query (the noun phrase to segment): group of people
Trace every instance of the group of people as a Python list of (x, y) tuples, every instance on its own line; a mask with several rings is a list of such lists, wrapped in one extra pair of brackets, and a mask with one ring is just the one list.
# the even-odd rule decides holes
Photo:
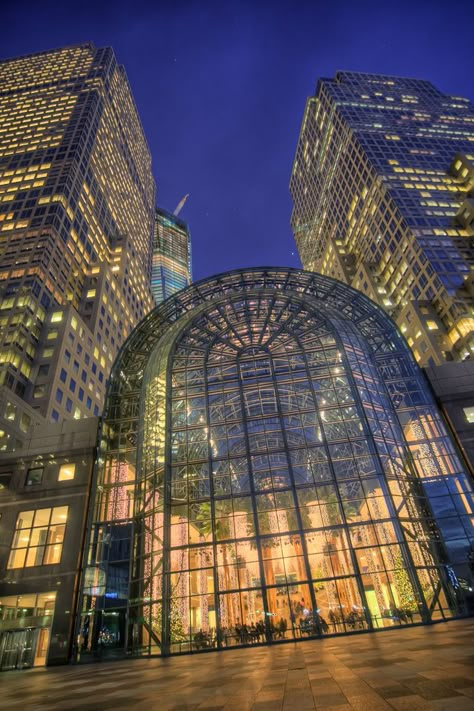
[[(282, 617), (277, 621), (270, 617), (265, 622), (261, 620), (247, 624), (237, 621), (234, 626), (223, 627), (219, 630), (211, 630), (205, 633), (201, 628), (194, 636), (194, 648), (199, 649), (215, 647), (218, 641), (227, 647), (233, 644), (244, 645), (270, 641), (277, 639), (285, 639), (288, 628), (288, 621)], [(364, 613), (353, 610), (346, 615), (330, 610), (328, 617), (329, 623), (317, 612), (310, 611), (305, 617), (301, 617), (298, 622), (293, 620), (294, 629), (299, 631), (300, 635), (322, 635), (332, 631), (336, 632), (341, 624), (352, 630), (363, 629), (367, 623)], [(384, 611), (383, 616), (392, 618), (392, 620), (401, 624), (413, 623), (413, 614), (410, 610), (393, 607)]]
[(392, 619), (395, 622), (408, 624), (408, 622), (412, 624), (414, 621), (414, 616), (412, 611), (408, 608), (402, 609), (395, 607), (391, 607), (389, 611), (389, 615)]
[(226, 646), (234, 644), (241, 644), (245, 645), (258, 643), (275, 639), (284, 639), (288, 628), (287, 620), (282, 617), (276, 624), (270, 619), (266, 624), (261, 620), (247, 624), (237, 621), (234, 626), (224, 627), (217, 631), (206, 632), (201, 629), (195, 634), (193, 639), (195, 649), (213, 648), (218, 640)]
[(329, 616), (330, 621), (333, 626), (335, 631), (340, 623), (345, 623), (346, 627), (353, 630), (358, 629), (362, 629), (366, 627), (367, 622), (365, 616), (362, 612), (358, 612), (354, 610), (350, 612), (345, 616), (341, 614), (340, 616), (335, 612), (331, 610)]
[(300, 635), (306, 634), (308, 635), (319, 635), (327, 633), (329, 630), (329, 625), (323, 617), (317, 613), (310, 612), (306, 617), (299, 618), (299, 627)]
[(207, 632), (200, 629), (194, 636), (194, 647), (197, 649), (201, 649), (210, 648), (215, 646), (215, 641), (214, 636), (212, 632)]
[(237, 622), (233, 627), (223, 627), (221, 633), (223, 642), (227, 646), (233, 642), (239, 644), (259, 643), (261, 641), (268, 641), (272, 639), (284, 639), (288, 628), (287, 620), (282, 617), (276, 624), (272, 619), (266, 621), (266, 625), (262, 620), (249, 624)]

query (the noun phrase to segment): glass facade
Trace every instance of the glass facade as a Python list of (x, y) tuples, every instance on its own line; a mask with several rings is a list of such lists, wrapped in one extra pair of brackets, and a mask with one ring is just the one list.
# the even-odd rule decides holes
[(155, 231), (153, 247), (152, 277), (151, 281), (152, 293), (156, 304), (159, 304), (171, 295), (191, 284), (191, 239), (188, 224), (175, 215), (161, 208), (157, 208), (155, 215)]
[(166, 654), (381, 628), (445, 618), (466, 613), (471, 582), (467, 556), (474, 533), (472, 491), (442, 419), (410, 350), (389, 317), (364, 295), (333, 279), (297, 270), (261, 268), (230, 272), (193, 284), (153, 311), (130, 336), (113, 370), (101, 436), (78, 636), (81, 658), (97, 653)]
[(99, 415), (102, 411), (108, 375), (117, 353), (134, 326), (153, 306), (150, 286), (155, 197), (155, 185), (151, 170), (151, 158), (126, 75), (110, 48), (98, 48), (86, 43), (0, 62), (0, 389), (0, 450), (18, 451), (33, 424)]
[(291, 223), (303, 267), (341, 280), (362, 291), (388, 311), (405, 335), (420, 365), (437, 365), (449, 360), (463, 360), (474, 352), (474, 303), (472, 298), (474, 213), (472, 194), (474, 186), (474, 107), (468, 99), (444, 94), (428, 81), (351, 72), (338, 72), (334, 79), (320, 79), (314, 96), (308, 98), (296, 151), (290, 184), (293, 206)]

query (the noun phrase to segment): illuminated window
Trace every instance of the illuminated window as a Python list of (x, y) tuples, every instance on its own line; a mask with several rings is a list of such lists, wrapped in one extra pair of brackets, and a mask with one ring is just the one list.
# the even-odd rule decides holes
[(438, 325), (433, 321), (427, 321), (427, 326), (429, 330), (436, 330), (438, 329)]
[(60, 466), (58, 477), (58, 481), (63, 481), (70, 480), (74, 479), (75, 473), (75, 463), (67, 463), (69, 464), (64, 464)]
[(16, 411), (16, 407), (13, 403), (7, 402), (5, 409), (4, 417), (9, 420), (13, 420), (15, 419)]
[(54, 312), (51, 317), (51, 322), (54, 323), (61, 322), (63, 317), (63, 312), (59, 311), (58, 312)]
[(15, 532), (8, 562), (7, 568), (12, 569), (59, 563), (61, 556), (68, 510), (68, 506), (18, 512)]
[(463, 408), (463, 409), (465, 417), (468, 423), (474, 424), (474, 406), (469, 406), (471, 407)]

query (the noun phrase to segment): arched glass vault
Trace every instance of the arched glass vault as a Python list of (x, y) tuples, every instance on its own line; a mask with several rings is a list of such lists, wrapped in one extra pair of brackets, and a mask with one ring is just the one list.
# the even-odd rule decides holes
[(195, 284), (167, 300), (139, 325), (123, 348), (112, 375), (104, 418), (84, 582), (78, 645), (84, 655), (106, 650), (132, 654), (168, 654), (424, 622), (465, 613), (470, 574), (467, 558), (473, 536), (472, 491), (422, 374), (402, 337), (385, 313), (361, 294), (329, 278), (297, 270), (261, 268), (230, 272)]

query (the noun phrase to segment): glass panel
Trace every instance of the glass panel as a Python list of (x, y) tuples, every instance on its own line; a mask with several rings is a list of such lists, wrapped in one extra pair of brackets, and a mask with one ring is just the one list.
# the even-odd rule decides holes
[(220, 629), (220, 634), (223, 646), (231, 646), (256, 642), (265, 641), (266, 637), (265, 612), (263, 608), (262, 590), (256, 589), (219, 595)]
[(26, 528), (31, 527), (33, 520), (34, 515), (35, 511), (24, 511), (18, 514), (17, 524), (17, 528)]
[[(48, 526), (50, 519), (52, 509), (40, 509), (35, 512), (34, 523), (34, 527), (41, 526)], [(65, 508), (67, 512), (67, 507), (65, 507)]]
[(7, 568), (20, 568), (24, 567), (25, 563), (26, 553), (26, 549), (13, 549), (10, 554)]

